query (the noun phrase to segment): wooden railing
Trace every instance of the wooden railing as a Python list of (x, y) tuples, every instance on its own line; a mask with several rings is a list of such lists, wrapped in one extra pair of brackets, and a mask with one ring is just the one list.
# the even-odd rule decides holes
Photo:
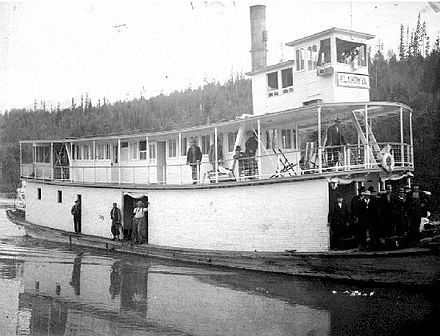
[[(58, 181), (77, 183), (132, 185), (177, 185), (218, 183), (225, 181), (242, 181), (254, 179), (269, 179), (310, 174), (330, 174), (334, 172), (349, 171), (359, 171), (375, 169), (384, 169), (390, 172), (414, 168), (411, 145), (393, 142), (362, 145), (317, 147), (311, 146), (304, 150), (278, 149), (262, 149), (263, 155), (250, 158), (229, 159), (218, 163), (218, 171), (211, 163), (202, 161), (198, 167), (196, 181), (192, 180), (191, 168), (185, 164), (167, 164), (163, 166), (147, 164), (147, 160), (141, 162), (145, 165), (129, 165), (123, 164), (94, 166), (88, 165), (52, 166), (46, 163), (22, 163), (21, 168), (21, 177), (27, 179)], [(384, 156), (387, 160), (383, 160)]]

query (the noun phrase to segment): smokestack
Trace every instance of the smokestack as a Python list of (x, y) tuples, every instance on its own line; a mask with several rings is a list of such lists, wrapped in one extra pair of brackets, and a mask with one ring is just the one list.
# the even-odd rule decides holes
[(250, 7), (251, 38), (251, 47), (252, 69), (254, 71), (266, 67), (267, 63), (267, 52), (266, 48), (267, 42), (266, 19), (266, 7), (263, 5), (255, 5)]

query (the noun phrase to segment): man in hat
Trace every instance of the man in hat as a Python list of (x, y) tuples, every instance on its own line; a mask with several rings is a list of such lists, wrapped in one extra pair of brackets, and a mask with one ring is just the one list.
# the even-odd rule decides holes
[(396, 200), (395, 217), (395, 231), (396, 235), (401, 236), (403, 236), (406, 231), (407, 233), (408, 224), (406, 204), (406, 194), (404, 188), (399, 188)]
[(360, 202), (363, 201), (364, 197), (363, 192), (365, 191), (365, 187), (364, 186), (360, 186), (358, 189), (358, 194), (353, 197), (351, 201), (351, 204), (350, 208), (352, 219), (352, 223), (355, 225), (357, 225), (359, 219), (359, 215), (358, 210)]
[(132, 244), (138, 244), (143, 242), (143, 238), (144, 238), (142, 234), (144, 231), (146, 224), (145, 215), (148, 211), (148, 207), (144, 207), (143, 201), (139, 201), (135, 204), (137, 205), (135, 209), (133, 211), (134, 216), (133, 218), (132, 239)]
[(422, 202), (421, 195), (419, 190), (419, 186), (414, 185), (412, 190), (407, 197), (406, 206), (407, 204), (408, 228), (408, 239), (410, 244), (414, 245), (418, 244), (419, 238), (419, 230), (422, 216), (423, 216)]
[(79, 199), (77, 199), (71, 209), (71, 213), (73, 216), (74, 225), (74, 229), (75, 233), (81, 233), (81, 204)]
[(336, 196), (336, 201), (331, 205), (328, 217), (328, 222), (330, 226), (330, 247), (333, 249), (339, 249), (343, 247), (341, 243), (341, 238), (344, 238), (346, 236), (349, 224), (349, 212), (348, 207), (344, 201), (343, 196), (339, 192)]
[(330, 147), (326, 149), (327, 151), (327, 158), (329, 166), (335, 166), (339, 159), (339, 154), (341, 151), (341, 145), (348, 145), (342, 133), (341, 128), (342, 119), (338, 116), (334, 120), (334, 125), (330, 126), (327, 131), (327, 136), (326, 140), (325, 147)]
[(257, 163), (255, 159), (255, 156), (257, 152), (258, 147), (258, 143), (255, 132), (251, 131), (249, 131), (245, 134), (249, 137), (245, 144), (245, 151), (244, 156), (247, 158), (246, 163), (246, 168), (245, 166), (247, 176), (255, 176), (257, 168)]
[(235, 152), (233, 156), (234, 161), (232, 169), (233, 172), (235, 169), (236, 164), (238, 161), (238, 176), (242, 176), (244, 171), (244, 154), (241, 150), (241, 146), (237, 145), (235, 148)]
[(397, 203), (397, 197), (393, 194), (392, 189), (392, 184), (387, 184), (385, 188), (385, 194), (381, 196), (380, 203), (380, 212), (382, 231), (382, 237), (385, 238), (390, 237), (395, 234), (396, 234), (397, 230), (396, 229), (398, 224), (397, 221), (397, 216), (396, 216), (398, 204)]
[(196, 143), (195, 139), (192, 138), (190, 142), (191, 144), (190, 148), (188, 149), (187, 156), (187, 165), (191, 165), (190, 166), (192, 170), (192, 176), (193, 184), (197, 184), (198, 179), (199, 181), (200, 171), (200, 163), (202, 159), (202, 153), (199, 146)]
[(374, 203), (371, 199), (371, 193), (369, 190), (362, 192), (363, 198), (358, 205), (358, 222), (355, 228), (355, 237), (358, 244), (359, 249), (363, 250), (366, 246), (367, 231), (368, 233), (369, 229), (371, 233), (371, 223), (375, 220), (376, 210)]
[(119, 237), (120, 233), (119, 228), (121, 225), (121, 212), (119, 208), (117, 207), (117, 203), (113, 203), (113, 207), (110, 212), (110, 216), (112, 221), (111, 230), (111, 232), (113, 236), (112, 240), (120, 240)]

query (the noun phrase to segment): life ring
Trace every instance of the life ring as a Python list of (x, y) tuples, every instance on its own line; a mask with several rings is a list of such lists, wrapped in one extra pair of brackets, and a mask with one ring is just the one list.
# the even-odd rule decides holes
[[(382, 166), (386, 171), (390, 172), (394, 170), (395, 162), (394, 158), (392, 154), (388, 152), (387, 152), (383, 154), (382, 161)], [(389, 164), (388, 162), (389, 160)]]

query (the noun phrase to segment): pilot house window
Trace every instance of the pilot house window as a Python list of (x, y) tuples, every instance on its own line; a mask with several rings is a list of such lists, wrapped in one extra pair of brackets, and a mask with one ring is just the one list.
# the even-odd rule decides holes
[(293, 79), (292, 68), (288, 68), (281, 71), (282, 79), (282, 88), (287, 88), (293, 86)]
[(338, 63), (343, 63), (352, 65), (353, 67), (362, 66), (366, 66), (366, 48), (365, 44), (355, 42), (347, 41), (336, 38), (337, 59)]
[(278, 88), (278, 73), (276, 72), (271, 73), (267, 74), (267, 77), (268, 91), (277, 90)]
[(305, 69), (304, 68), (304, 48), (299, 48), (297, 49), (296, 50), (296, 69), (297, 71)]
[(328, 38), (320, 41), (320, 46), (318, 58), (318, 65), (321, 66), (331, 62), (331, 43), (330, 38)]

